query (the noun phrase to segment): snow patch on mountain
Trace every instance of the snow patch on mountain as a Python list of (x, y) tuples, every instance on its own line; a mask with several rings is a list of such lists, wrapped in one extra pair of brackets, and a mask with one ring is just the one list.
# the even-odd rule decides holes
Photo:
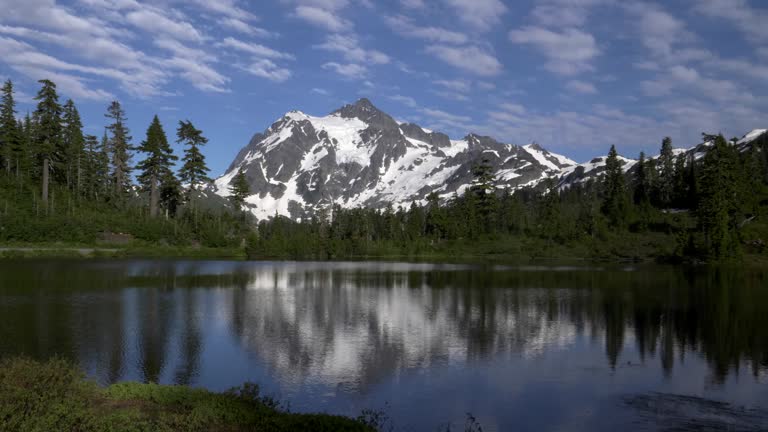
[[(255, 216), (262, 219), (277, 215), (304, 218), (335, 205), (349, 208), (362, 206), (376, 208), (407, 206), (414, 202), (424, 204), (429, 194), (436, 193), (442, 200), (464, 192), (472, 185), (474, 167), (482, 163), (489, 164), (497, 179), (497, 189), (515, 190), (538, 186), (546, 179), (555, 179), (560, 189), (604, 175), (607, 156), (579, 164), (564, 156), (552, 153), (534, 143), (522, 146), (500, 143), (492, 138), (471, 134), (460, 140), (452, 140), (446, 135), (417, 125), (396, 120), (378, 109), (368, 99), (361, 99), (357, 103), (345, 106), (326, 116), (312, 116), (299, 111), (290, 111), (262, 133), (256, 134), (248, 145), (242, 149), (225, 174), (215, 180), (212, 190), (223, 198), (229, 196), (229, 185), (240, 168), (245, 172), (252, 194), (245, 200)], [(696, 158), (702, 157), (708, 148), (705, 142), (691, 149), (674, 149), (675, 156), (691, 154)], [(762, 136), (768, 131), (759, 128), (737, 142), (744, 145)], [(637, 160), (620, 157), (625, 174), (636, 166)]]

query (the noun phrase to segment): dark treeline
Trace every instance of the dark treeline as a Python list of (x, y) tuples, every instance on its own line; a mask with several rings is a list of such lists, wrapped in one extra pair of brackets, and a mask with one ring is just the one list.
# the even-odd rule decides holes
[(208, 171), (201, 148), (209, 140), (189, 121), (180, 121), (176, 131), (176, 142), (185, 146), (180, 168), (175, 166), (180, 157), (174, 154), (159, 118), (155, 116), (137, 146), (126, 124), (126, 112), (117, 100), (107, 107), (103, 137), (85, 134), (79, 113), (73, 100), (60, 103), (55, 82), (41, 79), (34, 111), (18, 119), (13, 84), (9, 79), (3, 85), (0, 115), (0, 242), (64, 242), (91, 243), (104, 237), (104, 233), (128, 233), (134, 238), (148, 242), (184, 245), (195, 243), (215, 247), (239, 245), (248, 228), (241, 214), (222, 205), (214, 209), (200, 204), (200, 189), (209, 182)]
[(768, 227), (764, 217), (768, 214), (768, 139), (764, 136), (740, 152), (734, 140), (728, 141), (721, 135), (704, 135), (705, 140), (712, 143), (703, 157), (696, 159), (693, 153), (674, 154), (670, 138), (664, 138), (659, 157), (648, 159), (642, 154), (637, 165), (626, 171), (614, 146), (610, 150), (602, 176), (560, 188), (552, 179), (541, 188), (515, 191), (499, 190), (490, 167), (484, 163), (474, 168), (475, 182), (462, 194), (443, 201), (432, 193), (424, 206), (414, 203), (407, 208), (365, 209), (344, 209), (338, 206), (301, 223), (282, 217), (260, 222), (257, 236), (251, 239), (248, 252), (252, 257), (308, 258), (316, 259), (387, 256), (438, 256), (497, 255), (527, 257), (580, 258), (651, 258), (674, 260), (690, 259), (714, 261), (741, 257), (744, 252), (764, 253)]

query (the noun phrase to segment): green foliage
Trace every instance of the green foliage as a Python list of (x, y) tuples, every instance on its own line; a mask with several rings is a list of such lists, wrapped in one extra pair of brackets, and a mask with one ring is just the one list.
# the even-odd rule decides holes
[(480, 224), (480, 230), (484, 233), (491, 232), (496, 221), (494, 217), (497, 212), (497, 208), (498, 204), (496, 190), (496, 180), (491, 166), (488, 160), (484, 159), (481, 163), (473, 168), (474, 182), (469, 189), (475, 198), (467, 203), (476, 207), (478, 220), (473, 222)]
[(82, 185), (84, 160), (84, 151), (85, 139), (82, 129), (83, 127), (79, 113), (73, 101), (69, 98), (63, 107), (62, 116), (62, 158), (56, 166), (58, 171), (57, 180), (60, 182), (66, 183), (69, 188), (79, 193)]
[(602, 186), (604, 196), (602, 206), (602, 211), (608, 219), (611, 225), (615, 227), (620, 227), (625, 225), (628, 211), (628, 199), (624, 176), (622, 167), (623, 165), (618, 156), (615, 146), (611, 146), (605, 167), (606, 171)]
[(0, 423), (3, 431), (14, 432), (74, 431), (89, 432), (133, 431), (139, 432), (206, 431), (372, 431), (373, 429), (358, 421), (344, 417), (319, 414), (296, 414), (280, 409), (274, 399), (261, 396), (257, 385), (250, 384), (222, 393), (213, 393), (205, 390), (179, 386), (161, 386), (156, 384), (122, 383), (103, 389), (85, 379), (82, 373), (66, 361), (54, 359), (44, 363), (23, 359), (8, 359), (0, 361)]
[(740, 199), (743, 195), (739, 193), (739, 156), (736, 150), (732, 145), (728, 144), (723, 136), (719, 135), (714, 142), (714, 146), (707, 154), (704, 159), (701, 176), (701, 194), (698, 212), (701, 229), (705, 237), (704, 252), (707, 256), (718, 260), (738, 255), (739, 251), (738, 224)]
[[(125, 125), (126, 114), (119, 102), (111, 102), (106, 116), (109, 120), (102, 141), (91, 135), (84, 135), (80, 116), (73, 100), (68, 100), (62, 108), (58, 103), (55, 83), (42, 79), (35, 112), (20, 122), (16, 122), (12, 83), (8, 80), (3, 87), (0, 108), (0, 168), (4, 168), (0, 173), (0, 242), (14, 244), (38, 243), (60, 245), (92, 245), (100, 243), (110, 233), (123, 233), (127, 241), (144, 247), (151, 243), (161, 248), (237, 248), (251, 230), (250, 221), (222, 206), (211, 209), (200, 205), (198, 197), (182, 202), (181, 186), (172, 169), (174, 156), (159, 119), (155, 116), (140, 147), (146, 157), (138, 163), (140, 192), (134, 188), (132, 180), (130, 133)], [(206, 141), (199, 131), (186, 121), (182, 135), (197, 147)], [(161, 209), (165, 218), (157, 218)]]
[(205, 162), (205, 157), (201, 152), (200, 147), (207, 143), (208, 139), (202, 135), (202, 131), (195, 128), (191, 121), (180, 121), (177, 131), (177, 142), (186, 146), (182, 160), (184, 162), (179, 172), (179, 176), (181, 181), (188, 184), (190, 190), (196, 190), (203, 183), (210, 181), (208, 174), (209, 170)]
[(15, 116), (16, 112), (13, 91), (13, 85), (11, 81), (7, 80), (0, 91), (2, 92), (2, 96), (0, 104), (0, 167), (4, 168), (7, 174), (20, 169), (22, 165), (24, 156), (23, 152), (21, 132)]
[(112, 171), (112, 175), (111, 182), (114, 189), (114, 196), (119, 200), (124, 200), (131, 187), (131, 183), (130, 176), (132, 169), (130, 164), (132, 147), (130, 142), (132, 139), (130, 132), (126, 125), (126, 115), (121, 105), (118, 101), (113, 101), (108, 108), (107, 112), (104, 116), (112, 121), (107, 128), (111, 135), (108, 142), (108, 150)]
[(672, 203), (674, 195), (674, 177), (675, 173), (674, 164), (674, 155), (671, 138), (665, 137), (662, 142), (660, 153), (658, 160), (659, 167), (658, 177), (655, 189), (656, 191), (656, 204), (663, 208), (669, 207)]
[(145, 159), (138, 164), (135, 168), (141, 171), (138, 180), (143, 190), (149, 193), (150, 211), (150, 217), (157, 217), (162, 190), (166, 192), (164, 202), (166, 208), (173, 205), (173, 192), (177, 184), (172, 169), (172, 165), (178, 158), (174, 155), (158, 117), (155, 115), (147, 131), (147, 137), (137, 149), (145, 154)]
[(250, 189), (246, 175), (241, 167), (233, 178), (230, 184), (230, 200), (238, 211), (242, 210), (245, 203), (245, 199), (250, 195)]

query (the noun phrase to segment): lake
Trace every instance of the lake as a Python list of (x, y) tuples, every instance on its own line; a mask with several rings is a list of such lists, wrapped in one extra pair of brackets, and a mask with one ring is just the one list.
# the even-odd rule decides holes
[(0, 356), (25, 355), (40, 359), (58, 355), (74, 360), (94, 379), (104, 384), (127, 380), (192, 385), (220, 391), (251, 381), (288, 404), (293, 411), (320, 411), (355, 416), (365, 409), (382, 410), (396, 431), (463, 429), (469, 412), (486, 431), (657, 430), (760, 430), (768, 427), (768, 273), (719, 269), (652, 266), (582, 266), (576, 267), (379, 263), (298, 263), (160, 260), (21, 260), (0, 262)]

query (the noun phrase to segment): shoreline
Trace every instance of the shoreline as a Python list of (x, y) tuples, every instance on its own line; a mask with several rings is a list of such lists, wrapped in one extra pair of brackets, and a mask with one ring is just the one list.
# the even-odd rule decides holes
[[(0, 260), (48, 258), (95, 259), (203, 259), (249, 261), (337, 262), (352, 262), (373, 261), (390, 262), (496, 264), (584, 264), (635, 265), (651, 264), (681, 266), (715, 265), (722, 266), (743, 266), (751, 268), (768, 269), (768, 256), (757, 254), (744, 254), (742, 259), (717, 263), (693, 262), (672, 259), (667, 256), (613, 256), (609, 255), (581, 256), (574, 254), (551, 255), (545, 256), (497, 253), (430, 253), (342, 256), (329, 259), (321, 259), (310, 256), (305, 257), (273, 256), (249, 257), (245, 249), (239, 248), (218, 248), (183, 246), (147, 245), (103, 245), (49, 244), (19, 244), (17, 245), (0, 245)], [(567, 247), (558, 251), (567, 251)]]
[(0, 359), (0, 416), (4, 431), (53, 430), (76, 430), (84, 432), (105, 432), (118, 430), (153, 431), (244, 431), (263, 430), (296, 431), (329, 431), (369, 432), (375, 430), (363, 413), (357, 419), (322, 413), (294, 413), (272, 397), (261, 395), (258, 385), (250, 383), (219, 393), (183, 385), (160, 385), (152, 383), (122, 382), (103, 387), (88, 378), (77, 366), (65, 360), (54, 358), (44, 362), (19, 357)]

